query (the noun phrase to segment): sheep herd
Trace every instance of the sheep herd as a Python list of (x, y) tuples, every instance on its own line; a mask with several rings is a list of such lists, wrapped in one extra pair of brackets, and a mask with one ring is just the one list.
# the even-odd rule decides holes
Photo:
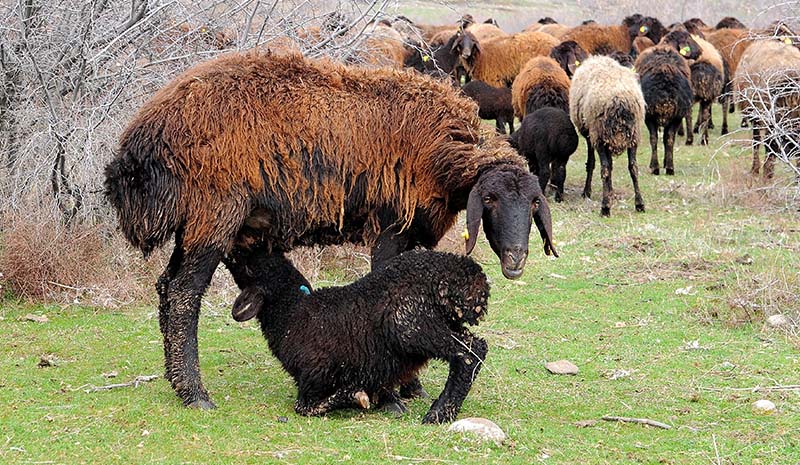
[[(378, 406), (402, 413), (403, 399), (427, 395), (417, 378), (418, 370), (434, 357), (450, 364), (448, 383), (423, 420), (429, 423), (453, 422), (488, 351), (487, 343), (464, 328), (485, 316), (489, 289), (485, 275), (472, 259), (414, 248), (433, 249), (465, 209), (464, 252), (474, 249), (481, 225), (507, 279), (519, 278), (525, 267), (532, 224), (540, 231), (544, 254), (557, 256), (545, 189), (552, 183), (557, 203), (563, 201), (567, 160), (577, 148), (579, 134), (587, 140), (587, 175), (583, 196), (590, 198), (596, 150), (600, 162), (603, 191), (600, 214), (610, 216), (613, 157), (626, 150), (637, 211), (644, 212), (636, 156), (643, 124), (650, 130), (651, 173), (659, 175), (658, 130), (663, 127), (664, 172), (674, 176), (673, 149), (676, 136), (684, 127), (690, 144), (694, 130), (707, 145), (713, 102), (723, 104), (722, 134), (726, 134), (731, 95), (744, 95), (739, 107), (757, 139), (761, 128), (771, 131), (756, 105), (770, 89), (798, 77), (800, 54), (795, 36), (782, 22), (763, 30), (749, 30), (732, 17), (711, 28), (698, 18), (664, 27), (658, 19), (635, 14), (612, 26), (589, 21), (571, 28), (546, 17), (519, 33), (508, 34), (491, 21), (477, 23), (467, 14), (456, 25), (423, 25), (401, 17), (372, 24), (370, 66), (353, 66), (306, 58), (293, 50), (258, 50), (227, 54), (191, 68), (153, 95), (124, 130), (116, 156), (106, 168), (105, 190), (127, 241), (147, 254), (174, 237), (174, 251), (156, 286), (159, 297), (159, 324), (164, 341), (165, 376), (186, 406), (211, 409), (215, 406), (201, 381), (197, 343), (200, 302), (218, 265), (223, 262), (242, 291), (231, 309), (235, 321), (257, 318), (271, 350), (298, 386), (297, 413), (317, 416), (337, 408)], [(284, 255), (297, 246), (361, 243), (371, 247), (372, 272), (349, 286), (315, 290)], [(782, 118), (798, 118), (800, 95), (781, 95)], [(786, 139), (768, 144), (765, 174), (772, 175), (772, 155)], [(495, 119), (498, 136), (482, 133), (480, 119)], [(694, 102), (701, 108), (693, 127), (691, 111)], [(753, 171), (760, 169), (755, 145)]]

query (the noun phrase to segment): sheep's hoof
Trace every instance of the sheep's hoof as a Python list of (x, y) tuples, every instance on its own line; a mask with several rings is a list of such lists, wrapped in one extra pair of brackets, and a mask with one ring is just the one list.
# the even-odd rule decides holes
[(391, 401), (385, 403), (381, 406), (381, 410), (386, 413), (388, 413), (396, 416), (400, 416), (406, 413), (408, 410), (405, 406), (401, 401)]
[(359, 391), (354, 394), (354, 399), (361, 408), (366, 410), (370, 408), (370, 404), (369, 397), (364, 391)]
[(658, 168), (651, 168), (651, 174), (656, 175), (656, 176), (660, 174), (660, 169)]
[(211, 410), (216, 408), (216, 406), (211, 400), (207, 399), (198, 399), (185, 405), (190, 408), (194, 408), (202, 410)]
[(666, 175), (671, 176), (675, 174), (673, 168), (667, 168), (666, 171)]
[(725, 135), (729, 132), (727, 127), (723, 127), (721, 130), (721, 135)]
[(425, 390), (417, 378), (413, 380), (400, 386), (399, 394), (402, 398), (407, 399), (412, 399), (419, 398), (426, 399), (430, 398), (429, 394)]
[(591, 200), (591, 191), (583, 191), (582, 195), (581, 193), (582, 198), (589, 199)]
[(693, 129), (693, 133), (695, 134), (699, 134), (699, 129), (696, 125)]
[(602, 207), (601, 208), (601, 216), (606, 217), (610, 217), (610, 207), (604, 207), (606, 206)]
[(645, 208), (644, 204), (637, 204), (635, 207), (636, 212), (645, 212)]
[(423, 424), (437, 424), (450, 423), (455, 419), (455, 415), (449, 415), (444, 412), (432, 409), (425, 415), (422, 421)]
[(691, 139), (687, 139), (685, 145), (689, 146), (693, 145), (693, 140)]
[(708, 141), (706, 140), (701, 140), (700, 145), (705, 146), (709, 145), (708, 144)]

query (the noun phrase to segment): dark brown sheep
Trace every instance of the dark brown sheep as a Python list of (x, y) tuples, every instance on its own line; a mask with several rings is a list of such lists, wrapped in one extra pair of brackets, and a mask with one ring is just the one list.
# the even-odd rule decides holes
[(495, 119), (497, 131), (501, 134), (506, 134), (506, 124), (510, 135), (514, 133), (514, 110), (512, 106), (512, 90), (507, 87), (497, 87), (491, 86), (479, 80), (473, 80), (461, 87), (464, 94), (469, 97), (477, 103), (479, 108), (478, 116), (483, 119)]
[(593, 23), (576, 27), (560, 38), (562, 41), (575, 40), (589, 55), (608, 55), (614, 52), (631, 53), (633, 40), (638, 36), (646, 36), (656, 44), (667, 31), (657, 19), (634, 14), (624, 19), (621, 25), (613, 26), (601, 26)]
[(551, 50), (550, 57), (556, 61), (566, 73), (569, 78), (571, 79), (577, 67), (588, 58), (588, 53), (576, 42), (571, 40), (562, 42)]
[(225, 263), (241, 287), (262, 281), (247, 261), (229, 259), (233, 255), (256, 258), (309, 244), (363, 243), (372, 246), (373, 268), (415, 246), (433, 247), (454, 223), (459, 212), (466, 209), (468, 230), (467, 253), (474, 247), (481, 221), (492, 249), (501, 257), (503, 273), (511, 279), (521, 275), (526, 259), (532, 218), (544, 237), (545, 251), (553, 254), (549, 207), (526, 163), (506, 142), (491, 140), (479, 147), (479, 122), (476, 106), (450, 86), (413, 73), (382, 69), (361, 69), (289, 55), (253, 52), (226, 55), (191, 68), (160, 90), (142, 107), (121, 136), (119, 152), (106, 169), (105, 193), (118, 215), (121, 230), (131, 244), (147, 253), (175, 236), (175, 249), (157, 287), (160, 297), (159, 320), (165, 343), (166, 376), (186, 405), (204, 408), (214, 407), (200, 378), (197, 348), (197, 330), (200, 301), (220, 260)]

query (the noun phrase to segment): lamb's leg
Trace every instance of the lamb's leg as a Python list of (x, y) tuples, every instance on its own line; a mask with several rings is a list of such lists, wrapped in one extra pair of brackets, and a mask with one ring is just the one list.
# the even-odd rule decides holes
[(760, 131), (754, 124), (752, 131), (753, 135), (752, 140), (753, 138), (752, 146), (753, 158), (752, 162), (751, 173), (755, 175), (759, 174), (761, 164), (759, 157), (759, 146), (761, 142)]
[(544, 153), (537, 151), (537, 158), (539, 167), (537, 176), (542, 194), (545, 195), (546, 193), (546, 189), (550, 180), (551, 175), (550, 164), (546, 158)]
[(592, 181), (593, 173), (595, 165), (595, 155), (594, 148), (589, 138), (586, 136), (587, 151), (586, 174), (585, 186), (583, 190), (582, 197), (591, 199), (592, 185), (591, 187)]
[(444, 390), (431, 407), (423, 419), (423, 423), (439, 423), (452, 422), (456, 417), (473, 383), (481, 368), (488, 351), (487, 343), (465, 329), (459, 333), (452, 332), (450, 339), (441, 341), (442, 345), (436, 358), (448, 361), (450, 366), (449, 375)]
[[(393, 386), (381, 388), (376, 394), (374, 398), (375, 406), (389, 413), (400, 415), (404, 414), (408, 411), (403, 402), (401, 397), (411, 398), (415, 397), (414, 392), (409, 391), (416, 389), (421, 390), (427, 396), (418, 379), (414, 378), (412, 381), (402, 386), (400, 394), (396, 391)], [(407, 395), (403, 396), (404, 392)]]
[(613, 192), (612, 179), (613, 161), (608, 149), (604, 144), (600, 144), (597, 148), (601, 166), (601, 176), (603, 183), (603, 192), (601, 206), (601, 216), (610, 217), (610, 206), (611, 202), (610, 197)]
[(645, 212), (645, 207), (642, 195), (639, 187), (638, 178), (638, 167), (636, 158), (637, 146), (634, 146), (628, 149), (628, 163), (629, 171), (635, 194), (635, 208), (637, 212)]
[(171, 358), (168, 350), (169, 344), (168, 338), (170, 334), (168, 329), (170, 308), (168, 297), (168, 293), (170, 282), (175, 276), (183, 258), (182, 237), (180, 232), (175, 235), (175, 246), (167, 266), (157, 281), (156, 288), (159, 298), (159, 325), (164, 341), (165, 373), (165, 377), (168, 381), (172, 381), (169, 368), (171, 364)]
[(680, 124), (680, 119), (675, 122), (668, 123), (664, 130), (663, 139), (665, 151), (664, 160), (664, 166), (667, 175), (674, 175), (674, 167), (673, 156), (675, 136), (678, 124)]
[(550, 166), (552, 170), (553, 183), (556, 188), (555, 196), (554, 198), (556, 202), (562, 202), (563, 200), (565, 179), (566, 177), (566, 165), (554, 164)]
[(206, 409), (215, 407), (201, 381), (197, 342), (198, 319), (202, 297), (223, 254), (218, 248), (211, 246), (185, 251), (174, 277), (170, 282), (167, 291), (169, 310), (166, 320), (165, 352), (167, 356), (167, 376), (175, 390), (186, 406)]
[(659, 175), (660, 171), (657, 148), (658, 146), (658, 125), (651, 117), (647, 117), (645, 121), (648, 129), (650, 138), (651, 154), (650, 169), (652, 174)]

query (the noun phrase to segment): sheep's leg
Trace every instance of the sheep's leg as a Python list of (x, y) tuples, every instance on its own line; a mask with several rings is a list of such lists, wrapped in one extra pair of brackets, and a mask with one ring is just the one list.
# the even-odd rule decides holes
[[(677, 133), (679, 136), (683, 136), (686, 135), (684, 128), (683, 121), (680, 126), (679, 125)], [(689, 132), (691, 129), (691, 125), (689, 122), (688, 128)]]
[(613, 192), (612, 179), (613, 161), (610, 153), (608, 149), (604, 144), (600, 144), (597, 148), (601, 166), (601, 176), (603, 183), (603, 192), (601, 206), (601, 216), (610, 217), (610, 208), (611, 200), (610, 198)]
[(652, 174), (659, 175), (660, 171), (657, 151), (658, 143), (658, 125), (651, 117), (647, 117), (645, 121), (648, 129), (650, 138), (651, 154), (650, 169)]
[(595, 155), (594, 148), (589, 138), (586, 136), (587, 151), (586, 174), (585, 186), (583, 190), (582, 197), (590, 199), (591, 197), (593, 172), (595, 167)]
[(726, 95), (724, 98), (722, 106), (723, 107), (722, 116), (722, 120), (721, 135), (725, 135), (729, 133), (728, 122), (728, 112), (726, 111), (730, 97)]
[(664, 157), (664, 164), (666, 175), (674, 175), (674, 167), (673, 156), (675, 136), (678, 124), (680, 124), (680, 120), (677, 122), (668, 123), (664, 130), (663, 139), (665, 152)]
[[(693, 131), (694, 134), (699, 134), (701, 123), (702, 125), (703, 119), (703, 103), (702, 99), (699, 103), (698, 112), (698, 117), (694, 124)], [(690, 120), (691, 118), (691, 109), (690, 111)]]
[(566, 165), (555, 164), (551, 165), (552, 171), (551, 177), (553, 178), (553, 183), (556, 189), (554, 198), (556, 202), (562, 202), (563, 200), (565, 179), (566, 177)]
[(753, 138), (752, 146), (753, 158), (752, 162), (751, 173), (756, 175), (759, 174), (761, 164), (759, 157), (759, 146), (761, 142), (760, 131), (754, 124), (752, 129), (753, 135), (752, 140)]
[(703, 101), (700, 105), (701, 116), (702, 120), (702, 133), (700, 143), (702, 145), (708, 145), (709, 141), (708, 133), (711, 126), (711, 102)]
[(509, 134), (513, 134), (515, 130), (514, 127), (514, 115), (512, 114), (507, 121), (508, 122), (509, 130)]
[[(685, 116), (686, 126), (686, 145), (693, 145), (693, 139), (694, 139), (692, 126), (693, 110), (693, 106), (690, 106), (689, 110)], [(677, 131), (678, 135), (680, 135), (680, 128), (684, 125), (682, 120), (678, 126)], [(698, 113), (698, 122), (700, 117)]]
[[(410, 395), (404, 396), (410, 398), (415, 396), (407, 391), (401, 391), (401, 395), (392, 387), (382, 387), (376, 394), (373, 399), (377, 407), (380, 408), (386, 412), (399, 415), (405, 414), (408, 410), (405, 406), (401, 397), (403, 392)], [(404, 389), (409, 389), (413, 388), (412, 384), (416, 384), (424, 393), (424, 391), (417, 377), (411, 382), (403, 386)]]
[(765, 155), (763, 175), (764, 179), (772, 179), (774, 175), (774, 168), (776, 156), (777, 154), (781, 153), (782, 149), (779, 137), (772, 135), (774, 136), (768, 136), (768, 142), (765, 148)]
[(488, 351), (488, 345), (484, 340), (475, 336), (465, 329), (459, 333), (451, 333), (450, 338), (442, 341), (442, 346), (439, 353), (435, 357), (449, 362), (449, 375), (444, 389), (441, 394), (431, 407), (423, 419), (423, 423), (439, 423), (452, 422), (456, 417), (473, 383), (481, 368)]
[(184, 250), (184, 255), (174, 277), (170, 282), (167, 291), (169, 310), (166, 323), (165, 351), (168, 355), (167, 375), (177, 393), (186, 406), (208, 409), (215, 407), (202, 383), (200, 373), (197, 340), (198, 321), (202, 295), (203, 295), (223, 254), (218, 248), (207, 247), (189, 251)]
[(538, 151), (537, 156), (538, 164), (539, 166), (537, 175), (541, 191), (544, 196), (546, 193), (546, 189), (550, 180), (551, 174), (550, 165), (549, 161), (545, 160), (544, 154)]
[(168, 292), (170, 283), (174, 278), (181, 264), (183, 257), (182, 236), (179, 231), (175, 237), (175, 246), (166, 268), (159, 278), (156, 285), (156, 289), (159, 296), (159, 325), (164, 341), (165, 373), (165, 377), (168, 381), (172, 381), (169, 368), (171, 364), (170, 352), (168, 352), (170, 331), (169, 330), (169, 320), (170, 306), (168, 296)]
[(401, 398), (407, 399), (422, 398), (430, 398), (429, 394), (425, 390), (418, 378), (414, 376), (414, 378), (402, 385), (400, 387), (399, 393)]
[(505, 118), (501, 116), (498, 116), (496, 120), (496, 129), (499, 134), (506, 134), (506, 130), (505, 126), (506, 126), (505, 122)]
[(637, 212), (645, 212), (645, 207), (642, 195), (639, 187), (638, 178), (638, 167), (636, 158), (637, 152), (637, 146), (633, 146), (628, 149), (628, 166), (630, 175), (634, 189), (635, 195), (635, 208)]

